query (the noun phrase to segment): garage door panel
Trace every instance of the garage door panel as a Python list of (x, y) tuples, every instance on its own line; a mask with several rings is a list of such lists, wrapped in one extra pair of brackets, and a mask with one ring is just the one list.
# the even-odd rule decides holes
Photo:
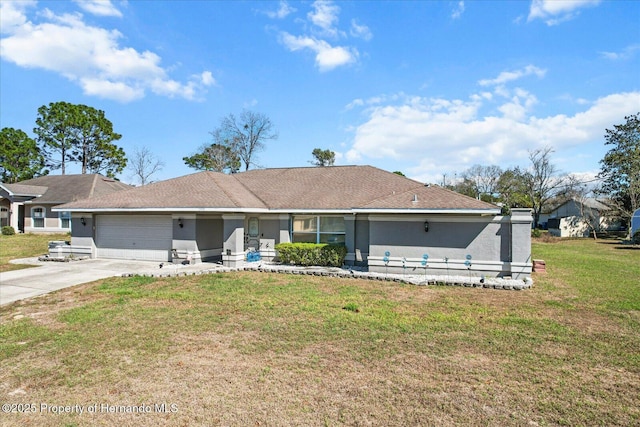
[(99, 257), (106, 258), (131, 259), (161, 261), (168, 261), (172, 244), (172, 218), (166, 215), (161, 216), (153, 215), (136, 216), (132, 215), (102, 215), (97, 217), (96, 226), (96, 243)]

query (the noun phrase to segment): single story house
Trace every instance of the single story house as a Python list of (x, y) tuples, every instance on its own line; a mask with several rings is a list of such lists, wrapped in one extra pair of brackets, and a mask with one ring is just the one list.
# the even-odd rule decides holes
[(101, 196), (134, 187), (98, 174), (74, 174), (72, 175), (48, 175), (23, 181), (13, 184), (0, 183), (0, 220), (2, 226), (11, 226), (18, 232), (38, 233), (69, 232), (71, 228), (71, 214), (67, 211), (53, 211), (52, 208), (62, 204), (78, 200)]
[(587, 237), (591, 235), (594, 229), (596, 232), (605, 231), (616, 231), (620, 229), (620, 223), (606, 215), (611, 209), (601, 201), (594, 198), (572, 198), (563, 203), (550, 212), (547, 222), (547, 227), (550, 234), (560, 237)]
[(459, 272), (500, 276), (525, 277), (531, 274), (531, 255), (530, 232), (532, 217), (529, 209), (514, 209), (511, 216), (501, 216), (499, 207), (436, 186), (428, 185), (370, 166), (333, 166), (250, 170), (230, 175), (206, 171), (89, 199), (72, 202), (53, 208), (58, 212), (70, 212), (73, 225), (70, 251), (95, 257), (166, 261), (187, 259), (193, 262), (220, 260), (227, 266), (236, 266), (244, 262), (248, 250), (259, 250), (263, 259), (272, 259), (277, 256), (274, 246), (282, 242), (310, 242), (344, 244), (347, 249), (346, 263), (365, 267), (372, 271), (419, 271), (426, 267), (430, 274)]

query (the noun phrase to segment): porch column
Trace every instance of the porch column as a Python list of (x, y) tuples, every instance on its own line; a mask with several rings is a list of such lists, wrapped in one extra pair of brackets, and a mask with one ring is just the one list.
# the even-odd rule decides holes
[(511, 274), (513, 279), (523, 279), (531, 276), (532, 267), (531, 248), (531, 228), (533, 220), (530, 208), (511, 208), (511, 217)]
[(279, 240), (275, 243), (291, 243), (290, 230), (290, 223), (288, 214), (281, 214), (278, 216), (279, 224)]
[(229, 267), (236, 267), (240, 265), (244, 262), (244, 229), (245, 215), (239, 214), (234, 214), (230, 215), (223, 215), (223, 253), (222, 255), (223, 265)]
[(20, 206), (24, 205), (23, 204), (23, 203), (14, 202), (10, 202), (9, 211), (10, 209), (9, 216), (9, 220), (8, 225), (12, 226), (14, 229), (16, 233), (18, 233), (22, 230), (19, 229), (19, 214)]
[(345, 259), (345, 264), (350, 265), (355, 265), (356, 258), (355, 253), (355, 238), (356, 230), (355, 232), (356, 214), (349, 214), (344, 216), (345, 232), (345, 245), (347, 252)]

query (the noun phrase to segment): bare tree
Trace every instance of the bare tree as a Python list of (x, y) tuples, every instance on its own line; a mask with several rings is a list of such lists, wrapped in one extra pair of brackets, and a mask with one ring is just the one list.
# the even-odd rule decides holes
[(251, 165), (255, 165), (255, 157), (256, 153), (264, 149), (265, 141), (278, 139), (278, 135), (271, 120), (264, 114), (247, 110), (243, 110), (238, 119), (232, 114), (230, 114), (221, 120), (220, 127), (211, 132), (214, 138), (215, 143), (220, 145), (229, 147), (241, 160), (245, 166), (245, 170), (248, 170)]
[(499, 166), (494, 165), (488, 166), (484, 166), (476, 164), (471, 167), (462, 173), (463, 180), (468, 182), (472, 187), (475, 193), (476, 199), (481, 199), (483, 195), (488, 196), (488, 199), (493, 199), (494, 195), (498, 192), (498, 183), (503, 171)]
[(142, 186), (152, 182), (148, 179), (155, 173), (161, 171), (165, 164), (146, 147), (141, 147), (143, 148), (136, 147), (134, 154), (130, 160), (130, 164), (129, 168), (132, 170), (134, 178), (135, 176)]
[(550, 156), (553, 151), (552, 147), (546, 147), (542, 149), (537, 149), (529, 152), (529, 158), (531, 162), (529, 170), (524, 172), (522, 177), (524, 186), (532, 208), (533, 208), (534, 228), (538, 227), (540, 215), (543, 209), (549, 201), (558, 196), (564, 192), (569, 192), (572, 186), (572, 181), (566, 175), (562, 175), (550, 161)]

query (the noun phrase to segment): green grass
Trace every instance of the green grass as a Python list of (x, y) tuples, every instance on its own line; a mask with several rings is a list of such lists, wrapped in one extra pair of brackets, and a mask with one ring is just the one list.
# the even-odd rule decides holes
[(54, 240), (69, 240), (69, 234), (16, 234), (10, 236), (0, 235), (0, 272), (32, 267), (31, 265), (10, 264), (9, 260), (38, 256), (48, 253), (48, 242)]
[(44, 425), (110, 423), (145, 425), (345, 425), (637, 425), (640, 421), (637, 396), (640, 392), (640, 299), (640, 250), (631, 250), (610, 241), (573, 240), (533, 245), (534, 258), (545, 259), (548, 273), (536, 276), (534, 289), (522, 292), (450, 287), (422, 287), (351, 279), (254, 273), (234, 273), (159, 279), (144, 277), (114, 278), (52, 294), (42, 299), (0, 308), (0, 380), (4, 401), (25, 400), (7, 397), (8, 390), (28, 389), (28, 400), (48, 400), (63, 405), (107, 400), (118, 405), (161, 400), (180, 405), (180, 413), (164, 418), (153, 417), (84, 419), (70, 415), (51, 418), (9, 418), (17, 422)]
[(579, 299), (582, 303), (590, 303), (605, 311), (612, 310), (640, 310), (640, 247), (621, 245), (615, 240), (595, 240), (567, 240), (559, 244), (540, 243), (533, 246), (535, 257), (552, 260), (551, 265), (547, 262), (549, 271), (576, 291)]

